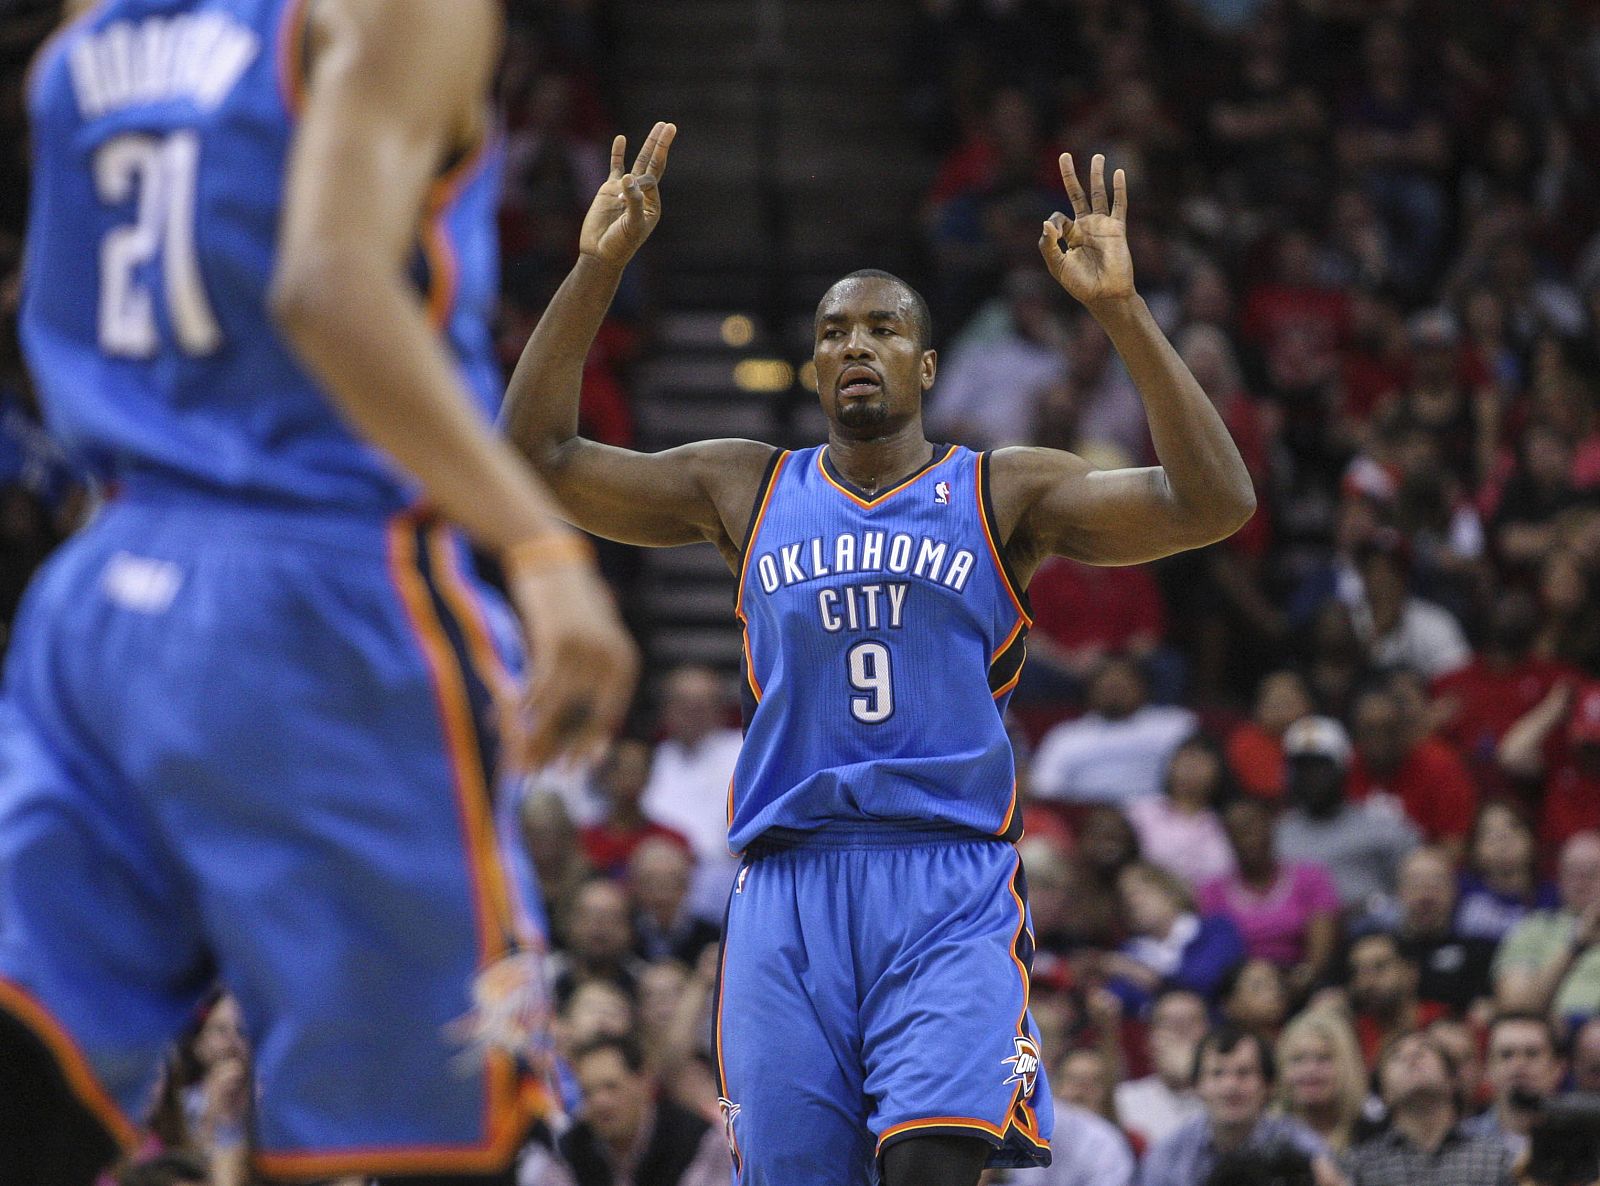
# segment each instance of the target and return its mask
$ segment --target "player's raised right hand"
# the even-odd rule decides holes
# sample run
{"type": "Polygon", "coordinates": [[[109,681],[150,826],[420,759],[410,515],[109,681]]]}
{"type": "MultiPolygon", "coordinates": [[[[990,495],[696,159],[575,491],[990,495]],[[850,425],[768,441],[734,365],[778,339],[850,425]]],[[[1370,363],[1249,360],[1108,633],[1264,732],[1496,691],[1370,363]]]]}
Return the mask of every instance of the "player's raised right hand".
{"type": "Polygon", "coordinates": [[[619,617],[612,595],[594,567],[581,536],[555,536],[554,547],[538,555],[511,550],[506,559],[505,574],[510,600],[525,630],[530,674],[522,709],[507,741],[508,757],[521,770],[534,770],[561,758],[589,758],[615,733],[630,703],[639,670],[638,650],[619,617]]]}
{"type": "Polygon", "coordinates": [[[661,217],[659,185],[676,131],[674,123],[657,122],[646,140],[630,172],[624,172],[625,136],[619,135],[613,139],[609,176],[599,189],[580,230],[580,253],[596,258],[617,269],[624,267],[647,239],[661,217]]]}

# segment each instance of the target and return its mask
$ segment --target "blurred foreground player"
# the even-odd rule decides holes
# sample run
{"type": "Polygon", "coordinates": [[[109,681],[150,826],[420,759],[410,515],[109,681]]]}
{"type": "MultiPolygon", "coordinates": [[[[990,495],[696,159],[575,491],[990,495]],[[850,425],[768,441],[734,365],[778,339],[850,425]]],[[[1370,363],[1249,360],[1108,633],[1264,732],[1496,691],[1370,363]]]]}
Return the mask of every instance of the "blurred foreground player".
{"type": "Polygon", "coordinates": [[[597,744],[623,711],[637,661],[582,542],[553,516],[547,492],[491,428],[497,393],[487,322],[496,289],[493,219],[500,150],[486,101],[503,19],[492,0],[109,0],[77,5],[33,66],[29,95],[35,162],[22,333],[54,432],[102,465],[118,492],[99,520],[52,559],[28,593],[0,706],[0,1181],[75,1186],[133,1142],[163,1048],[216,978],[238,997],[256,1056],[259,1168],[277,1180],[396,1174],[485,1175],[503,1171],[539,1093],[514,1057],[539,1020],[537,932],[518,869],[502,855],[489,794],[500,749],[522,763],[597,744]],[[514,613],[478,581],[454,523],[503,560],[514,613]],[[518,618],[538,666],[521,728],[518,618]]]}
{"type": "Polygon", "coordinates": [[[754,441],[712,440],[648,456],[576,437],[581,365],[626,264],[658,219],[661,153],[651,154],[647,185],[622,172],[621,144],[582,231],[580,258],[533,335],[508,391],[506,425],[584,529],[638,546],[714,542],[740,580],[736,612],[745,629],[747,735],[729,792],[730,846],[746,854],[730,896],[716,1028],[724,1111],[740,1179],[751,1186],[854,1186],[883,1178],[890,1186],[974,1186],[984,1165],[1022,1166],[1047,1162],[1051,1101],[1027,1004],[1032,943],[1023,873],[1014,844],[1021,831],[1012,755],[1001,717],[1023,661],[1027,581],[1044,557],[1059,553],[1097,564],[1135,564],[1226,537],[1251,515],[1251,478],[1215,410],[1136,296],[1125,232],[1125,180],[1117,171],[1110,202],[1099,156],[1086,194],[1066,156],[1061,170],[1077,219],[1054,215],[1039,244],[1052,275],[1100,319],[1143,395],[1161,467],[1101,472],[1067,452],[1022,447],[981,454],[927,440],[920,407],[937,369],[924,302],[902,282],[879,271],[848,275],[824,295],[815,319],[814,362],[830,435],[826,446],[790,453],[754,441]]]}

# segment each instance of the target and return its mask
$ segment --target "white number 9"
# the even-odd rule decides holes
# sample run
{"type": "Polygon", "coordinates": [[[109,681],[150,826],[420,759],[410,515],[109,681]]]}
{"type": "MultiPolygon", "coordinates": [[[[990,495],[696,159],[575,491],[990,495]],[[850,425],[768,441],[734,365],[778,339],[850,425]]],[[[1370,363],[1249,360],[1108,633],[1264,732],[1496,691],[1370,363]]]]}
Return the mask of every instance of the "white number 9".
{"type": "Polygon", "coordinates": [[[892,688],[890,651],[882,642],[864,641],[853,646],[847,654],[847,664],[850,684],[860,694],[850,697],[850,706],[853,717],[864,723],[876,724],[888,719],[894,712],[892,688]]]}

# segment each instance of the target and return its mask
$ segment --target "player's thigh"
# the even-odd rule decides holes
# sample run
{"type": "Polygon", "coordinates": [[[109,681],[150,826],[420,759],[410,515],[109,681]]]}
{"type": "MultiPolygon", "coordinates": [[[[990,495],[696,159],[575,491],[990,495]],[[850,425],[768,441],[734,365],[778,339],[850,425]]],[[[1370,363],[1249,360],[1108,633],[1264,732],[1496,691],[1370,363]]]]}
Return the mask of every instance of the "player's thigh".
{"type": "Polygon", "coordinates": [[[169,826],[183,834],[223,976],[238,995],[255,1049],[261,1165],[277,1177],[488,1172],[506,1165],[532,1099],[511,1059],[482,1049],[482,1038],[526,1045],[543,1012],[536,923],[513,878],[491,800],[498,758],[487,627],[461,574],[446,567],[453,551],[422,532],[395,543],[391,565],[352,564],[342,572],[272,573],[268,620],[234,633],[234,662],[253,674],[242,695],[189,706],[197,736],[232,740],[195,757],[196,782],[211,784],[171,808],[169,826]],[[252,712],[264,720],[258,741],[248,729],[252,712]]]}
{"type": "Polygon", "coordinates": [[[931,845],[883,855],[873,872],[880,902],[893,903],[860,920],[858,928],[878,963],[863,995],[862,1016],[866,1093],[874,1101],[870,1124],[880,1151],[919,1135],[981,1138],[993,1147],[991,1165],[1036,1164],[1048,1143],[1049,1093],[1039,1055],[1039,1038],[1026,1009],[1033,941],[1025,907],[1025,883],[1015,849],[999,842],[931,845]]]}
{"type": "Polygon", "coordinates": [[[7,664],[5,697],[0,702],[0,1006],[35,1033],[66,1070],[67,1080],[83,1102],[124,1145],[132,1143],[164,1050],[209,984],[213,970],[201,936],[199,913],[183,874],[138,794],[111,769],[95,738],[85,735],[69,706],[83,694],[61,664],[61,611],[83,612],[86,590],[77,589],[75,556],[66,556],[31,593],[7,664]]]}
{"type": "Polygon", "coordinates": [[[873,1151],[866,1123],[850,943],[846,921],[827,907],[841,876],[832,864],[838,854],[783,853],[746,863],[737,875],[728,910],[714,1020],[722,1103],[734,1150],[737,1180],[745,1186],[864,1186],[870,1179],[873,1151]]]}

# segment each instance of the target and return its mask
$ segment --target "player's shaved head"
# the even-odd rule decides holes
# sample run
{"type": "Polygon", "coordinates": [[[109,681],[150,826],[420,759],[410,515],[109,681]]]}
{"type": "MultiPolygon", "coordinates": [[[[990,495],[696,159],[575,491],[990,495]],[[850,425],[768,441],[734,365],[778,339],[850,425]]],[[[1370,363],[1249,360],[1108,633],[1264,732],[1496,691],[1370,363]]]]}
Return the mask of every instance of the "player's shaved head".
{"type": "Polygon", "coordinates": [[[931,314],[928,304],[921,294],[905,280],[885,270],[869,268],[854,271],[841,278],[832,285],[819,302],[815,316],[814,328],[820,326],[823,313],[829,302],[829,298],[842,286],[865,280],[874,280],[886,282],[898,288],[902,295],[902,306],[914,326],[919,347],[926,350],[931,347],[932,331],[931,314]]]}

